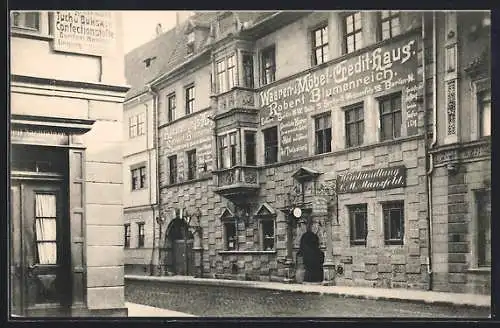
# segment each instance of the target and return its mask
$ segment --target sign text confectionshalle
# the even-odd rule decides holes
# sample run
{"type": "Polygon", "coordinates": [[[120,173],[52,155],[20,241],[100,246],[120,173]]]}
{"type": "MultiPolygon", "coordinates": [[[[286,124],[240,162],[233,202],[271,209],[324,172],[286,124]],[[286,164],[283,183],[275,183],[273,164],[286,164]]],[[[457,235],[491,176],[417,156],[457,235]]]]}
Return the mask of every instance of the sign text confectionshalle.
{"type": "Polygon", "coordinates": [[[423,88],[417,53],[420,42],[418,35],[395,42],[387,43],[375,49],[305,74],[277,85],[266,88],[261,91],[258,98],[259,106],[263,108],[260,115],[260,125],[264,127],[278,123],[280,141],[281,159],[285,161],[309,156],[309,117],[311,113],[322,112],[333,109],[353,100],[370,95],[375,95],[392,90],[403,90],[404,108],[406,112],[407,135],[414,135],[418,132],[417,127],[418,118],[417,109],[417,99],[423,88]]]}

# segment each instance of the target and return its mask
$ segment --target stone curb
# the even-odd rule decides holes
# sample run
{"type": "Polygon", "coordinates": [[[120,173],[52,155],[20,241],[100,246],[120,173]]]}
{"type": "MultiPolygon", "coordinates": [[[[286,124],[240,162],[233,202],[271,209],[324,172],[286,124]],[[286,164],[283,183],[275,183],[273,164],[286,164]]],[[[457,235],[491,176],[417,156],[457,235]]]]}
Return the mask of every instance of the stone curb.
{"type": "MultiPolygon", "coordinates": [[[[428,291],[415,291],[421,293],[428,293],[425,298],[421,296],[383,295],[379,293],[387,291],[379,288],[370,288],[369,293],[364,290],[369,288],[351,287],[342,287],[342,289],[352,289],[352,291],[345,291],[333,290],[334,286],[292,284],[269,282],[264,283],[260,282],[245,281],[221,279],[199,278],[183,277],[182,278],[174,277],[141,276],[133,275],[125,275],[125,280],[134,280],[153,281],[169,283],[178,283],[196,285],[223,286],[230,287],[251,288],[269,290],[275,290],[311,294],[330,295],[339,297],[350,298],[380,300],[395,301],[399,301],[411,303],[422,303],[438,305],[455,306],[477,308],[491,308],[491,299],[489,295],[474,295],[474,297],[479,298],[475,303],[463,298],[464,294],[460,294],[428,291]],[[459,299],[457,296],[463,296],[459,299]],[[449,300],[444,298],[449,297],[449,300]]],[[[408,294],[413,290],[398,289],[393,289],[389,292],[404,293],[408,294]]]]}

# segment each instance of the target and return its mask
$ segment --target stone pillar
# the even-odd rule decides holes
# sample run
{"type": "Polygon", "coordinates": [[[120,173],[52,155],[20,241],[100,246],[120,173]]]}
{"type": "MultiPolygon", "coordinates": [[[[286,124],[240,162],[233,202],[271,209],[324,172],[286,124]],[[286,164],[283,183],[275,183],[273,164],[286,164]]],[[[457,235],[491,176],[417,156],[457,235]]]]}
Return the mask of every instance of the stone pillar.
{"type": "Polygon", "coordinates": [[[336,216],[337,210],[336,204],[331,200],[328,205],[328,212],[324,220],[326,232],[326,247],[325,260],[323,266],[323,272],[324,270],[323,279],[323,285],[335,285],[335,278],[336,274],[334,261],[333,260],[333,227],[332,222],[336,216]]]}

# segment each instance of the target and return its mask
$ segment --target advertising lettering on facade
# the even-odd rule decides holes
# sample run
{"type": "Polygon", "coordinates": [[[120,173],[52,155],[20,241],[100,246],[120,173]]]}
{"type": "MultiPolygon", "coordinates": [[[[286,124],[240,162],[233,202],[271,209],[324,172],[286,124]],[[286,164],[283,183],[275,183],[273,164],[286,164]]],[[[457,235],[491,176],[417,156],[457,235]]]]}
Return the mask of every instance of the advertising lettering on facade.
{"type": "Polygon", "coordinates": [[[115,45],[116,31],[115,15],[111,12],[105,11],[56,11],[53,16],[54,42],[53,40],[54,50],[64,52],[77,53],[100,56],[110,53],[115,45]]]}
{"type": "Polygon", "coordinates": [[[25,128],[27,129],[11,129],[11,143],[30,143],[52,145],[69,145],[69,137],[66,133],[51,131],[40,131],[40,130],[25,128]]]}
{"type": "Polygon", "coordinates": [[[420,46],[420,40],[418,36],[413,37],[386,44],[358,55],[305,74],[277,85],[262,90],[258,97],[258,104],[261,108],[260,125],[264,127],[270,125],[278,123],[278,128],[280,132],[280,141],[281,157],[283,161],[309,156],[308,141],[308,130],[312,125],[308,124],[308,119],[312,113],[321,112],[338,108],[357,99],[398,90],[402,90],[403,106],[406,111],[406,117],[407,135],[417,134],[417,98],[423,87],[422,74],[419,68],[417,52],[420,46]]]}
{"type": "Polygon", "coordinates": [[[191,150],[196,148],[197,161],[201,166],[206,162],[208,170],[210,170],[212,166],[212,162],[213,158],[212,153],[212,146],[214,122],[209,117],[214,114],[212,110],[206,110],[188,119],[184,119],[174,123],[162,130],[163,135],[162,136],[165,153],[168,156],[191,150]]]}
{"type": "Polygon", "coordinates": [[[396,166],[392,167],[375,169],[364,171],[358,171],[337,176],[337,193],[355,193],[368,191],[392,189],[406,186],[406,166],[396,166]]]}

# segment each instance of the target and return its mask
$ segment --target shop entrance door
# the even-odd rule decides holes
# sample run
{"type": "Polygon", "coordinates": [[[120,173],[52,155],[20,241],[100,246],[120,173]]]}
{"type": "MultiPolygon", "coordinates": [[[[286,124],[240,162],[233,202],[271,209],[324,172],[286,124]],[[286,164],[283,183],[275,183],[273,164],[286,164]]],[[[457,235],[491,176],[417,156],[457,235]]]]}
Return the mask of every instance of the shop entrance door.
{"type": "Polygon", "coordinates": [[[45,181],[13,180],[11,186],[11,243],[10,247],[11,289],[11,314],[21,316],[67,316],[71,297],[71,287],[69,271],[69,245],[68,241],[69,233],[68,220],[64,220],[65,216],[64,209],[65,197],[61,187],[61,182],[45,181]]]}

